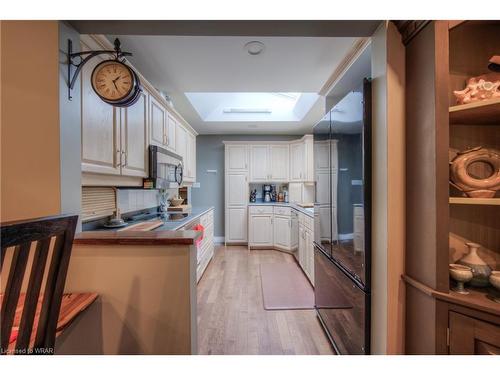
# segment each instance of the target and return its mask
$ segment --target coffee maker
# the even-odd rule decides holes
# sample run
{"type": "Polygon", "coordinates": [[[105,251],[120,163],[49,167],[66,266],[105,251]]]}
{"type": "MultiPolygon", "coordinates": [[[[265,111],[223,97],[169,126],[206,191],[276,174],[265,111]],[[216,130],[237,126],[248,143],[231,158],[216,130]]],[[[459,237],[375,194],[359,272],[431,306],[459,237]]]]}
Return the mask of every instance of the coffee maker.
{"type": "Polygon", "coordinates": [[[271,202],[272,185],[263,185],[263,191],[262,195],[264,202],[271,202]]]}

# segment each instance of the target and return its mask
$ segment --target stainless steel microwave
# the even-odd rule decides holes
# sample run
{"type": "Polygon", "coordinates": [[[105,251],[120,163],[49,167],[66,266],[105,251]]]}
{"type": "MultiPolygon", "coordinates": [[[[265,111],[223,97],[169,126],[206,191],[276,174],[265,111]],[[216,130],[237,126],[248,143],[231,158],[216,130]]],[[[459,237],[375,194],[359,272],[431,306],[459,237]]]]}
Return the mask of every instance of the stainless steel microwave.
{"type": "Polygon", "coordinates": [[[147,188],[165,189],[170,188],[175,188],[181,186],[183,179],[183,162],[182,157],[173,152],[157,146],[151,145],[149,147],[149,177],[144,180],[144,187],[147,188]]]}

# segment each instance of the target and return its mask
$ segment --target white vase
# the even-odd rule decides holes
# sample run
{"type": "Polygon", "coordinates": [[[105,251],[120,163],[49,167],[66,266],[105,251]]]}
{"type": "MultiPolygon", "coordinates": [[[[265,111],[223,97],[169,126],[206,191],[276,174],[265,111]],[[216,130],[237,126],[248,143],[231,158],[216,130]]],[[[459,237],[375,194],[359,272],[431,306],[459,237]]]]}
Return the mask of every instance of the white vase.
{"type": "Polygon", "coordinates": [[[465,265],[472,269],[473,277],[471,281],[470,280],[470,285],[478,287],[485,287],[489,285],[489,277],[491,273],[491,268],[482,259],[477,253],[480,246],[479,244],[471,242],[466,243],[469,249],[469,253],[459,260],[457,263],[465,265]]]}

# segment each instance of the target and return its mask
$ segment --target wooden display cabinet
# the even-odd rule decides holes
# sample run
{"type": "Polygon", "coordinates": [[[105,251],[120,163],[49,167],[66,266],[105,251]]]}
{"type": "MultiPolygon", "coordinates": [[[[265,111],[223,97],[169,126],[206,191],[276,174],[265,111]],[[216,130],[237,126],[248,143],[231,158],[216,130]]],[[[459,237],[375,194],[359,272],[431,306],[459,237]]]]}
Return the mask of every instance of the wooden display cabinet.
{"type": "MultiPolygon", "coordinates": [[[[500,21],[468,21],[460,22],[434,21],[428,23],[406,43],[406,65],[407,203],[405,275],[406,286],[406,353],[411,354],[497,354],[500,349],[500,304],[492,301],[493,288],[474,288],[467,296],[450,291],[449,264],[458,261],[468,250],[464,242],[476,242],[482,245],[478,254],[494,269],[500,268],[500,195],[487,199],[470,199],[449,187],[449,148],[461,150],[477,146],[500,149],[500,99],[458,106],[452,91],[464,89],[468,78],[486,73],[489,57],[500,53],[500,21]]],[[[485,167],[477,166],[473,173],[483,176],[489,173],[485,167]]]]}

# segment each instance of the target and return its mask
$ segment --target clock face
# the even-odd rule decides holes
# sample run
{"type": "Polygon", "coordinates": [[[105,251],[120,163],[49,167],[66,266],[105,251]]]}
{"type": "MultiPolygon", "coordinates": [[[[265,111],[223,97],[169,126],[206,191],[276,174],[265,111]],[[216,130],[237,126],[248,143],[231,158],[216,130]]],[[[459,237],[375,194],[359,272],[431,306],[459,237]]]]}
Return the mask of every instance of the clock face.
{"type": "Polygon", "coordinates": [[[124,64],[118,61],[112,60],[108,61],[104,61],[97,65],[93,72],[91,81],[94,89],[99,96],[106,100],[113,101],[118,101],[128,96],[131,92],[134,86],[134,78],[130,69],[124,64]]]}

